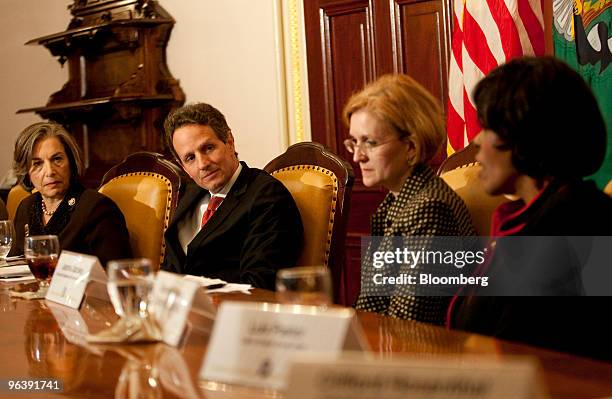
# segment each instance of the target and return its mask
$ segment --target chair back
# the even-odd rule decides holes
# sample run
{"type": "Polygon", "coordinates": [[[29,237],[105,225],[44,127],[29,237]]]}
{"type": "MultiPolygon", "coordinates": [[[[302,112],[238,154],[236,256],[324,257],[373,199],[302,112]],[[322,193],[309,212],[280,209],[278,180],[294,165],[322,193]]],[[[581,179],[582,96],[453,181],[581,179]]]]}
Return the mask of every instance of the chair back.
{"type": "Polygon", "coordinates": [[[14,220],[15,215],[18,207],[22,200],[31,195],[31,192],[27,191],[21,184],[17,184],[12,187],[8,194],[6,208],[7,206],[8,216],[10,220],[14,220]]]}
{"type": "Polygon", "coordinates": [[[610,180],[605,187],[603,191],[607,194],[612,197],[612,180],[610,180]]]}
{"type": "Polygon", "coordinates": [[[510,200],[502,195],[496,196],[492,196],[485,192],[479,180],[478,175],[481,169],[481,165],[475,161],[477,150],[474,144],[470,143],[467,147],[453,154],[442,164],[438,170],[438,175],[459,195],[466,205],[469,212],[476,231],[479,236],[490,236],[491,217],[494,211],[500,204],[510,200]]]}
{"type": "Polygon", "coordinates": [[[354,180],[354,175],[351,165],[326,149],[322,144],[311,142],[302,142],[290,146],[287,151],[268,163],[264,169],[284,184],[294,198],[300,213],[304,229],[304,240],[303,247],[297,266],[321,265],[330,267],[334,283],[334,289],[337,298],[342,286],[342,276],[345,236],[351,192],[354,180]]]}
{"type": "Polygon", "coordinates": [[[172,217],[178,201],[181,184],[181,176],[179,167],[164,158],[161,154],[149,152],[137,152],[127,157],[120,163],[109,170],[103,177],[99,192],[111,198],[117,205],[124,215],[130,236],[130,244],[135,257],[144,257],[150,259],[157,267],[162,263],[165,253],[165,245],[163,236],[172,217]]]}

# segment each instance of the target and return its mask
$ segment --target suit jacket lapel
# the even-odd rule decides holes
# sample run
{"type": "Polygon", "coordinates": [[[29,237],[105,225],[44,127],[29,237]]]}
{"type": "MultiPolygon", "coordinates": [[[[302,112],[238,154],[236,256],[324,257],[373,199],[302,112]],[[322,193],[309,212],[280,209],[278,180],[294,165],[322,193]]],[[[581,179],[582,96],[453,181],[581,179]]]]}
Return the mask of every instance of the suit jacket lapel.
{"type": "Polygon", "coordinates": [[[193,212],[194,204],[200,201],[204,196],[208,194],[208,191],[201,188],[194,183],[189,183],[182,198],[177,207],[172,221],[171,222],[169,227],[172,228],[176,226],[178,222],[184,217],[186,213],[193,212]]]}
{"type": "Polygon", "coordinates": [[[187,186],[185,192],[178,205],[173,218],[165,234],[171,237],[171,239],[165,241],[170,244],[171,250],[176,256],[178,265],[185,266],[186,256],[182,248],[178,239],[178,223],[183,217],[194,209],[195,204],[199,202],[208,192],[195,184],[190,182],[187,186]]]}
{"type": "Polygon", "coordinates": [[[204,227],[196,236],[189,245],[195,247],[199,246],[215,231],[222,225],[224,221],[240,203],[240,199],[247,189],[249,179],[250,171],[246,163],[241,162],[243,166],[242,170],[234,184],[225,198],[213,215],[208,221],[204,227]]]}

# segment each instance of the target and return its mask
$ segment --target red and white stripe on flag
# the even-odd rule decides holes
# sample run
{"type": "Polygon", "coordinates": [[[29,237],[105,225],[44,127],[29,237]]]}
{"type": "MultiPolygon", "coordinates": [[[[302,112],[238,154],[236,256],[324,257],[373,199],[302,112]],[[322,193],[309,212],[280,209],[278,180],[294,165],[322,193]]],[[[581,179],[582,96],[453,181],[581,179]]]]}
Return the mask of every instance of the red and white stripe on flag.
{"type": "Polygon", "coordinates": [[[544,55],[545,48],[544,33],[543,6],[541,0],[454,0],[454,30],[452,40],[452,52],[449,73],[448,135],[450,148],[455,151],[465,147],[477,134],[480,130],[474,105],[471,97],[472,91],[478,81],[494,68],[512,58],[524,55],[544,55]]]}

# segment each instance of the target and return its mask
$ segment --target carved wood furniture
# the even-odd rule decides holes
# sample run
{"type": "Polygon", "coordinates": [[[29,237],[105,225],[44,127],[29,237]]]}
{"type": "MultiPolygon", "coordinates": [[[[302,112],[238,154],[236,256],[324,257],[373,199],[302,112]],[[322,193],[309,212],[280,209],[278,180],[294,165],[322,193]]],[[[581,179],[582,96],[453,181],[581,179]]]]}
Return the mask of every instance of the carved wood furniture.
{"type": "Polygon", "coordinates": [[[67,30],[31,40],[27,44],[37,44],[45,46],[63,64],[68,64],[69,79],[60,90],[52,94],[45,106],[23,109],[17,112],[35,112],[42,117],[61,123],[75,136],[84,154],[86,169],[84,181],[88,186],[95,187],[108,169],[131,153],[143,150],[165,152],[163,136],[163,120],[170,110],[183,104],[185,96],[177,81],[171,75],[167,67],[165,50],[174,22],[173,18],[154,0],[75,0],[69,8],[73,17],[67,30]]]}

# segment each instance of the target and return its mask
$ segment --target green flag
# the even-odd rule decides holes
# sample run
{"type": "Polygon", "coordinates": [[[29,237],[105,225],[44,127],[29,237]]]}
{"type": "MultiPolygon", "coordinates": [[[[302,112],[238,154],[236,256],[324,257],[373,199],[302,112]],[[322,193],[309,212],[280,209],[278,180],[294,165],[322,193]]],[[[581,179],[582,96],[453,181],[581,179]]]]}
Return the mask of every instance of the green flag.
{"type": "MultiPolygon", "coordinates": [[[[612,178],[612,65],[612,36],[612,0],[553,0],[553,19],[554,27],[553,32],[555,56],[562,59],[579,72],[591,87],[597,99],[607,126],[608,140],[606,157],[600,171],[591,176],[601,188],[612,178]]],[[[576,139],[580,141],[580,132],[576,132],[576,139]]],[[[570,105],[572,99],[567,99],[570,105]]],[[[580,117],[578,114],[571,117],[580,117]]]]}

